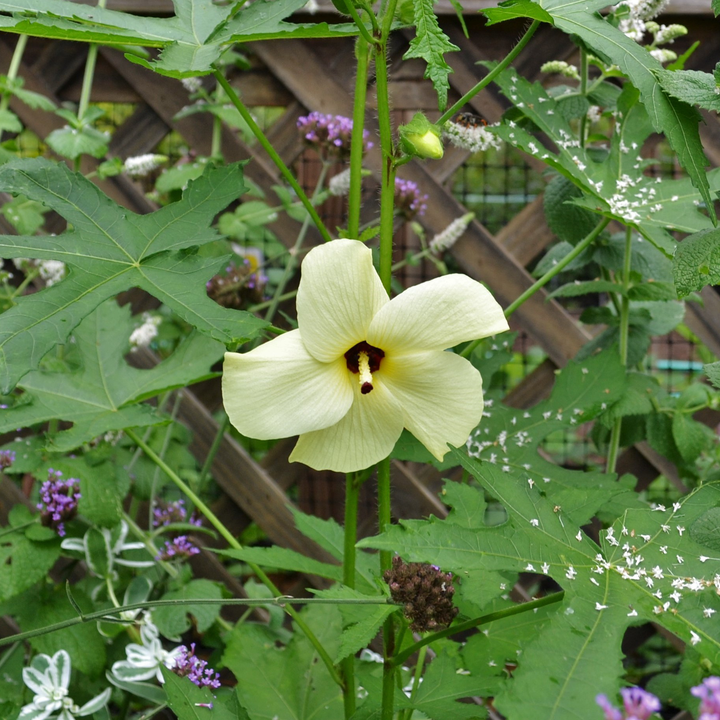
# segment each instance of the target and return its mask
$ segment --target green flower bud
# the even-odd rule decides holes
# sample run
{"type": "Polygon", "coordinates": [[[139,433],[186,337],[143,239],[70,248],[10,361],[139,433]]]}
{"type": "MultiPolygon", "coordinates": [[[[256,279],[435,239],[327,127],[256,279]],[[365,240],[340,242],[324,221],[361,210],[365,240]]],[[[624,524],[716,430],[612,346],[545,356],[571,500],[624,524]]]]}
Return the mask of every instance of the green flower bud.
{"type": "Polygon", "coordinates": [[[399,132],[402,149],[406,154],[422,158],[439,159],[443,157],[444,150],[441,138],[441,130],[433,124],[421,113],[416,113],[411,122],[399,128],[399,132]]]}
{"type": "Polygon", "coordinates": [[[567,77],[579,80],[580,76],[577,67],[566,62],[557,60],[547,62],[541,66],[541,72],[546,73],[557,73],[567,77]]]}

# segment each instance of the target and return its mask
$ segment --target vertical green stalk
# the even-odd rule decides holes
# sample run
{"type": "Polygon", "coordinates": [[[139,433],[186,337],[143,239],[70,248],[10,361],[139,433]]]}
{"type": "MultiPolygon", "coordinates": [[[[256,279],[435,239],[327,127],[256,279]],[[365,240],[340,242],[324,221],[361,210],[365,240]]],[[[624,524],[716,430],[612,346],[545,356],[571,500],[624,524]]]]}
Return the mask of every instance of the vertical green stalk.
{"type": "MultiPolygon", "coordinates": [[[[94,43],[89,46],[83,81],[77,115],[79,120],[82,120],[88,108],[96,63],[98,50],[98,45],[94,43]]],[[[98,7],[102,9],[105,8],[107,0],[98,0],[98,7]]]]}
{"type": "Polygon", "coordinates": [[[361,36],[356,43],[356,51],[357,65],[353,114],[353,131],[351,143],[349,204],[348,215],[348,235],[352,238],[359,238],[360,215],[362,183],[362,164],[364,149],[363,131],[364,129],[368,74],[370,58],[370,44],[361,36]]]}
{"type": "MultiPolygon", "coordinates": [[[[619,327],[620,337],[619,355],[622,365],[627,366],[629,327],[629,300],[627,295],[630,285],[632,234],[631,227],[626,227],[625,252],[623,265],[622,286],[624,291],[620,301],[620,323],[619,327]]],[[[606,472],[611,473],[615,472],[619,452],[622,418],[617,418],[613,425],[609,445],[606,472]]]]}
{"type": "MultiPolygon", "coordinates": [[[[210,155],[212,159],[219,161],[223,161],[222,150],[222,120],[218,115],[213,115],[213,124],[210,155]]],[[[216,86],[214,102],[216,105],[220,105],[224,95],[222,87],[219,83],[216,86]]]]}
{"type": "Polygon", "coordinates": [[[332,239],[328,231],[311,202],[293,174],[276,151],[230,84],[219,69],[213,66],[213,73],[216,79],[249,127],[252,133],[280,171],[282,175],[296,193],[299,199],[310,215],[318,230],[327,243],[332,239]]]}
{"type": "MultiPolygon", "coordinates": [[[[213,512],[202,500],[152,449],[146,442],[131,429],[126,429],[125,433],[146,455],[150,459],[164,471],[169,478],[191,501],[225,540],[231,548],[242,550],[242,546],[213,512]]],[[[304,620],[292,606],[288,605],[283,608],[292,618],[311,643],[326,667],[333,680],[343,689],[344,684],[328,653],[304,620]]],[[[263,584],[278,598],[282,595],[278,589],[263,570],[256,563],[247,562],[248,566],[263,584]]]]}
{"type": "MultiPolygon", "coordinates": [[[[343,583],[350,588],[355,588],[357,528],[357,522],[360,481],[360,474],[354,472],[346,475],[345,519],[344,536],[343,573],[343,583]]],[[[352,654],[342,662],[342,668],[345,686],[344,691],[344,701],[345,719],[349,720],[355,712],[356,706],[356,686],[354,676],[354,654],[352,654]]]]}
{"type": "MultiPolygon", "coordinates": [[[[17,78],[18,73],[21,62],[28,40],[28,35],[20,34],[18,38],[6,77],[10,83],[17,78]]],[[[8,109],[12,93],[6,91],[0,100],[0,112],[8,109]]],[[[0,128],[0,139],[1,141],[3,132],[0,128]]]]}
{"type": "MultiPolygon", "coordinates": [[[[588,60],[587,51],[580,47],[580,57],[581,61],[580,74],[580,90],[582,97],[587,97],[588,79],[588,60]]],[[[581,119],[579,131],[580,135],[579,141],[581,147],[585,147],[586,140],[587,120],[587,114],[584,114],[581,119]]]]}

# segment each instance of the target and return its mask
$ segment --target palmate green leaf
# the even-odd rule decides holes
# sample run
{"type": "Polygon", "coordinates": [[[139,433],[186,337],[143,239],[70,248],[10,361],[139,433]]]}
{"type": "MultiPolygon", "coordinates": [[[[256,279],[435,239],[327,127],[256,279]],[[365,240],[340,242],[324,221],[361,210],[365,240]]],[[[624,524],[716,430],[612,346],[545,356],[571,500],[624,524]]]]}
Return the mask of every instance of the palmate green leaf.
{"type": "Polygon", "coordinates": [[[161,668],[164,680],[163,688],[167,695],[167,704],[179,720],[226,720],[246,720],[250,716],[240,707],[234,694],[217,699],[208,687],[198,687],[187,677],[181,677],[166,667],[161,668]]]}
{"type": "Polygon", "coordinates": [[[179,78],[211,73],[213,64],[232,43],[286,37],[331,37],[356,35],[358,31],[354,24],[330,26],[326,23],[302,24],[287,23],[282,21],[303,5],[302,0],[260,0],[233,13],[233,4],[222,6],[210,0],[173,0],[176,16],[171,18],[155,18],[99,8],[79,6],[68,0],[17,0],[9,2],[0,2],[0,12],[14,13],[12,17],[0,16],[0,28],[34,36],[99,43],[106,45],[135,45],[164,48],[156,62],[150,62],[129,52],[127,58],[165,75],[179,78]]]}
{"type": "Polygon", "coordinates": [[[555,26],[567,33],[578,36],[590,47],[621,68],[640,92],[641,98],[656,131],[665,134],[681,165],[688,174],[707,206],[714,224],[715,212],[705,169],[709,164],[703,150],[698,128],[700,116],[694,108],[666,94],[658,83],[658,76],[665,69],[646,49],[627,37],[598,14],[608,4],[602,0],[540,0],[539,5],[552,16],[555,26]]]}
{"type": "Polygon", "coordinates": [[[62,128],[54,130],[47,136],[46,141],[52,150],[60,155],[74,160],[83,154],[87,154],[99,158],[107,154],[110,137],[108,133],[86,125],[78,129],[67,125],[62,128]]]}
{"type": "MultiPolygon", "coordinates": [[[[251,720],[336,720],[343,715],[342,691],[331,677],[312,646],[302,632],[296,629],[291,640],[285,648],[277,648],[275,637],[266,627],[245,623],[237,625],[230,636],[222,662],[233,671],[238,682],[237,691],[240,702],[246,709],[251,720]]],[[[311,607],[302,611],[302,616],[332,658],[336,654],[339,646],[341,629],[341,615],[336,607],[325,605],[311,607]]]]}
{"type": "MultiPolygon", "coordinates": [[[[193,624],[187,615],[192,615],[197,630],[202,633],[210,627],[219,615],[222,605],[209,604],[193,605],[189,603],[180,605],[166,606],[153,609],[153,622],[157,627],[162,635],[169,637],[178,637],[187,631],[193,624]]],[[[222,590],[218,584],[205,579],[195,579],[178,589],[169,591],[163,595],[162,600],[219,599],[223,597],[222,590]]]]}
{"type": "Polygon", "coordinates": [[[0,416],[0,432],[8,432],[17,428],[30,426],[53,419],[72,421],[75,425],[52,438],[51,449],[67,451],[109,431],[119,430],[125,427],[145,426],[166,422],[165,418],[151,406],[139,402],[169,389],[186,385],[212,376],[210,368],[223,354],[225,346],[198,333],[193,333],[181,343],[171,357],[149,370],[141,370],[129,366],[123,358],[129,349],[129,337],[134,327],[130,315],[130,306],[119,307],[114,300],[108,300],[82,321],[73,334],[74,342],[68,350],[68,360],[77,363],[78,369],[65,372],[32,371],[23,378],[20,385],[25,392],[17,405],[6,410],[0,416]]]}
{"type": "Polygon", "coordinates": [[[428,64],[423,77],[431,79],[438,97],[438,104],[440,111],[444,110],[447,104],[447,94],[449,86],[448,75],[452,70],[443,57],[445,53],[460,50],[457,46],[452,43],[439,25],[434,10],[433,0],[414,0],[414,20],[416,35],[402,59],[421,58],[428,64]]]}
{"type": "Polygon", "coordinates": [[[130,287],[141,287],[167,305],[184,320],[215,340],[228,344],[241,342],[256,335],[265,323],[247,313],[222,308],[206,296],[205,283],[225,262],[225,258],[201,258],[192,248],[218,239],[218,233],[209,227],[215,215],[244,191],[241,163],[208,170],[202,177],[189,185],[181,200],[143,217],[115,204],[82,175],[71,172],[67,167],[40,158],[10,162],[0,168],[0,186],[4,191],[21,193],[52,208],[68,220],[73,228],[59,236],[0,236],[0,257],[62,260],[70,268],[65,279],[40,292],[21,298],[17,306],[4,313],[0,321],[0,391],[7,392],[27,373],[38,367],[41,358],[56,344],[64,342],[75,327],[103,301],[130,287]]]}
{"type": "Polygon", "coordinates": [[[712,383],[716,388],[720,389],[720,361],[704,365],[703,370],[712,383]]]}
{"type": "MultiPolygon", "coordinates": [[[[485,417],[467,441],[469,455],[496,467],[509,483],[532,488],[559,508],[558,517],[580,525],[586,523],[619,490],[614,477],[600,472],[579,472],[559,467],[538,454],[538,446],[545,437],[554,432],[577,426],[592,419],[609,408],[622,396],[625,379],[625,370],[619,361],[616,350],[610,349],[580,363],[570,362],[558,376],[550,398],[528,410],[519,410],[502,405],[496,399],[486,403],[485,417]]],[[[625,492],[627,503],[635,502],[631,493],[625,492]]]]}
{"type": "Polygon", "coordinates": [[[377,538],[365,539],[360,546],[392,549],[411,561],[432,562],[461,575],[501,569],[544,573],[564,588],[566,597],[550,620],[538,628],[536,638],[526,646],[512,680],[495,699],[496,707],[507,717],[537,717],[546,720],[583,720],[597,693],[616,694],[623,674],[621,643],[627,625],[656,621],[687,642],[712,663],[720,661],[720,629],[712,616],[720,607],[715,585],[720,558],[693,540],[688,531],[709,508],[720,504],[720,482],[707,483],[670,508],[662,506],[627,510],[610,529],[602,532],[600,548],[573,523],[561,515],[538,488],[511,481],[495,464],[477,461],[453,450],[465,469],[473,474],[489,494],[503,503],[509,520],[501,526],[464,529],[437,520],[404,522],[377,538]],[[547,657],[554,658],[549,668],[547,657]]]}

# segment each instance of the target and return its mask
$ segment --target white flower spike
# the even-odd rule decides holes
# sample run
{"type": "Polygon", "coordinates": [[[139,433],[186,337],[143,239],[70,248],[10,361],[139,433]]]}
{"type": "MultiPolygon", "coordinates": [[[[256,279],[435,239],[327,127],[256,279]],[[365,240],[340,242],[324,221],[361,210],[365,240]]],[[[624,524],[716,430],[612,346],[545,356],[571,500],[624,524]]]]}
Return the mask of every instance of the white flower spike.
{"type": "Polygon", "coordinates": [[[356,240],[341,239],[312,249],[304,259],[297,297],[298,329],[284,334],[250,352],[226,353],[223,380],[224,404],[231,422],[243,435],[259,439],[271,439],[301,435],[290,459],[316,468],[348,473],[368,467],[388,456],[405,426],[439,460],[449,451],[448,443],[460,448],[483,415],[482,380],[478,371],[465,359],[445,350],[459,343],[507,331],[508,324],[498,303],[481,284],[461,274],[450,274],[415,286],[390,301],[372,264],[371,250],[356,240]]]}

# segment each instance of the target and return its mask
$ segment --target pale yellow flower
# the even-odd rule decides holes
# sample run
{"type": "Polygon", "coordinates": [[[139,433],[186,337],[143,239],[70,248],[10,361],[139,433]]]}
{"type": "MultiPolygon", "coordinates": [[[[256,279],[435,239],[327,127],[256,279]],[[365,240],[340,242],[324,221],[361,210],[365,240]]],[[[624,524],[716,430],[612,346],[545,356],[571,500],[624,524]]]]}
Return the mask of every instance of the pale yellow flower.
{"type": "Polygon", "coordinates": [[[447,275],[412,287],[390,301],[373,266],[371,251],[358,241],[342,239],[312,249],[304,259],[297,297],[298,329],[282,335],[246,354],[226,353],[223,380],[224,405],[232,424],[245,436],[263,440],[300,435],[290,458],[315,468],[349,472],[371,466],[389,455],[405,427],[439,460],[449,451],[448,444],[461,447],[483,413],[482,376],[468,361],[446,349],[462,342],[499,333],[509,329],[502,310],[487,289],[463,274],[447,275]]]}

